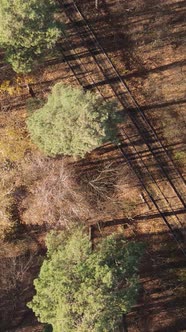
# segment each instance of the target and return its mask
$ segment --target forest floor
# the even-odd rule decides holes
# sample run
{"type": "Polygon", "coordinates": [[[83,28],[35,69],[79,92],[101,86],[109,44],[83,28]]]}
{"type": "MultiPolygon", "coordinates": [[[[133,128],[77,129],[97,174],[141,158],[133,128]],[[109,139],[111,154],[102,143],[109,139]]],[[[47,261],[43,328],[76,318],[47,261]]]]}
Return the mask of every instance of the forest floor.
{"type": "MultiPolygon", "coordinates": [[[[95,0],[77,0],[76,2],[104,48],[129,87],[131,92],[153,125],[160,139],[166,147],[182,175],[185,176],[186,151],[185,146],[186,101],[185,90],[185,31],[185,23],[186,1],[168,0],[133,0],[129,1],[119,0],[99,0],[99,10],[95,10],[95,0]]],[[[123,233],[127,238],[145,242],[147,246],[146,254],[140,270],[141,289],[138,302],[131,313],[127,315],[128,332],[147,332],[186,331],[185,311],[186,289],[186,275],[184,258],[171,237],[161,217],[148,201],[141,196],[142,189],[134,174],[122,159],[121,155],[114,146],[109,145],[95,151],[82,161],[76,162],[69,158],[67,162],[76,173],[77,182],[87,184],[87,179],[95,182],[100,173],[109,184],[108,199],[98,197],[99,202],[92,206],[92,198],[89,203],[91,208],[98,211],[90,221],[95,224],[94,236],[98,238],[114,232],[123,233]],[[111,179],[108,175],[108,170],[112,171],[111,179]],[[113,171],[116,177],[112,184],[113,171]]],[[[6,80],[15,89],[13,93],[2,92],[0,98],[1,154],[0,158],[2,174],[7,182],[8,190],[14,193],[17,204],[14,214],[18,215],[23,228],[19,239],[10,243],[2,243],[0,258],[3,266],[10,274],[23,271],[22,280],[16,284],[9,279],[9,286],[2,296],[4,307],[0,309],[0,317],[3,323],[1,332],[40,332],[43,328],[36,321],[26,306],[33,294],[32,282],[37,273],[45,252],[44,240],[47,229],[46,225],[28,224],[26,210],[30,213],[29,207],[32,203],[29,192],[34,192],[35,179],[30,176],[30,161],[42,157],[30,141],[26,129],[25,120],[27,116],[26,103],[30,97],[24,82],[28,80],[37,98],[46,98],[53,85],[60,81],[77,86],[76,79],[61,56],[56,51],[56,56],[48,60],[31,75],[19,81],[9,66],[1,63],[0,86],[6,80]],[[15,267],[14,271],[10,270],[10,265],[15,267]],[[25,268],[28,259],[29,267],[25,268]],[[12,319],[8,322],[10,314],[12,319]]],[[[61,158],[47,162],[54,166],[57,172],[61,166],[61,158]]],[[[106,88],[107,83],[102,82],[102,89],[106,88]]]]}

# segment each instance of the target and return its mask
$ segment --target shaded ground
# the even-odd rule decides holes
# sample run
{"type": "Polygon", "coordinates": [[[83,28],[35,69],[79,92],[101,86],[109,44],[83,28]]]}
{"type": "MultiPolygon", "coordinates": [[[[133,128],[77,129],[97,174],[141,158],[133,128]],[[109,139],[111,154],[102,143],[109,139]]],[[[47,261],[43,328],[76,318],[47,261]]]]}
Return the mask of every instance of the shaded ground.
{"type": "MultiPolygon", "coordinates": [[[[160,1],[155,3],[151,1],[106,1],[100,1],[100,9],[96,12],[94,2],[78,1],[79,5],[103,46],[126,81],[139,104],[146,113],[164,144],[171,153],[181,171],[185,174],[183,167],[185,160],[185,90],[184,71],[185,65],[184,14],[186,7],[185,1],[160,1]]],[[[145,239],[149,246],[149,253],[148,262],[142,269],[142,283],[143,291],[135,312],[128,316],[129,331],[186,331],[185,310],[185,265],[183,259],[179,262],[181,253],[172,251],[172,243],[160,219],[146,217],[137,224],[133,224],[130,234],[138,239],[145,239]]],[[[112,227],[108,228],[108,234],[118,228],[111,221],[112,227]]],[[[127,221],[120,220],[119,226],[127,221]]],[[[106,228],[102,231],[105,235],[106,228]]]]}
{"type": "Polygon", "coordinates": [[[105,49],[108,53],[128,84],[133,94],[150,119],[157,131],[157,132],[180,166],[185,162],[185,139],[184,130],[186,121],[185,108],[185,70],[186,66],[185,55],[185,17],[186,5],[185,1],[158,1],[154,2],[149,0],[127,1],[110,1],[100,1],[100,10],[96,11],[94,5],[94,1],[78,1],[79,6],[83,11],[85,15],[105,49]]]}
{"type": "MultiPolygon", "coordinates": [[[[186,1],[166,0],[162,1],[142,0],[133,0],[129,1],[119,0],[100,0],[100,11],[95,11],[95,1],[79,0],[77,2],[111,58],[123,76],[140,105],[146,113],[156,129],[159,136],[170,151],[181,171],[184,175],[183,167],[185,160],[185,139],[184,135],[185,125],[185,84],[184,80],[185,68],[185,46],[184,42],[185,30],[184,24],[185,18],[186,1]]],[[[144,240],[147,244],[147,253],[141,269],[141,292],[137,306],[127,317],[129,332],[147,332],[186,331],[185,312],[184,304],[185,298],[185,264],[180,253],[176,248],[162,221],[152,208],[149,201],[140,196],[141,190],[131,174],[126,171],[123,182],[124,189],[122,197],[120,193],[120,204],[116,204],[110,208],[110,201],[101,205],[99,214],[96,221],[104,222],[108,227],[102,227],[95,231],[95,236],[99,237],[116,231],[124,233],[126,237],[138,240],[144,240]]],[[[37,97],[45,98],[52,85],[61,80],[74,85],[77,83],[62,57],[57,54],[34,73],[34,81],[31,85],[37,97]]],[[[5,93],[1,98],[1,126],[6,126],[11,117],[14,122],[17,116],[20,120],[16,122],[18,127],[23,127],[26,115],[25,108],[25,100],[31,96],[23,85],[19,95],[11,96],[5,93]]],[[[33,316],[27,315],[25,304],[33,293],[32,284],[28,283],[29,291],[24,298],[17,297],[17,301],[23,301],[23,306],[11,307],[14,303],[9,304],[9,314],[13,317],[14,323],[8,328],[3,328],[2,332],[23,332],[40,331],[41,327],[35,325],[33,316]],[[13,329],[18,319],[18,327],[13,329]]],[[[121,162],[117,152],[113,146],[107,146],[99,152],[95,152],[85,161],[76,164],[88,177],[88,173],[95,174],[95,169],[102,166],[104,160],[121,162]]],[[[14,75],[9,66],[1,67],[1,82],[5,79],[13,80],[14,75]]],[[[35,268],[32,278],[37,274],[37,268],[35,268]]],[[[102,81],[103,89],[106,82],[102,81]]],[[[81,53],[80,57],[87,56],[81,53]]]]}

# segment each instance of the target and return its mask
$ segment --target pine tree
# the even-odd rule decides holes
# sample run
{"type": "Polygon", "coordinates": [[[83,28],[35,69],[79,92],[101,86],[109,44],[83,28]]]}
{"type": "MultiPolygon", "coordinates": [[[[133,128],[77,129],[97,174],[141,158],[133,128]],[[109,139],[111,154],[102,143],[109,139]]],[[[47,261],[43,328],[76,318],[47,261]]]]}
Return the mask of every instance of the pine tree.
{"type": "Polygon", "coordinates": [[[127,242],[123,237],[109,236],[97,245],[96,249],[92,252],[90,243],[88,237],[82,228],[78,227],[67,232],[55,233],[48,236],[47,241],[48,252],[47,257],[41,268],[39,276],[34,282],[36,293],[32,301],[28,305],[35,313],[40,322],[51,324],[53,327],[53,332],[105,332],[103,331],[113,332],[118,326],[121,321],[122,314],[128,312],[135,303],[139,288],[138,277],[138,266],[143,250],[143,245],[139,243],[127,242]]]}
{"type": "Polygon", "coordinates": [[[59,83],[53,87],[52,92],[48,97],[48,101],[43,107],[32,114],[27,123],[31,138],[38,147],[50,156],[55,156],[60,154],[67,155],[79,156],[83,157],[88,152],[98,147],[105,142],[116,140],[117,128],[117,124],[121,119],[114,102],[106,102],[95,94],[90,92],[84,92],[82,89],[65,86],[59,83]]]}
{"type": "Polygon", "coordinates": [[[0,0],[0,46],[5,48],[7,61],[12,64],[13,68],[17,72],[27,72],[31,71],[34,61],[40,57],[48,49],[53,48],[60,35],[61,31],[59,24],[55,19],[54,14],[56,9],[55,0],[31,0],[27,1],[23,0],[0,0]]]}

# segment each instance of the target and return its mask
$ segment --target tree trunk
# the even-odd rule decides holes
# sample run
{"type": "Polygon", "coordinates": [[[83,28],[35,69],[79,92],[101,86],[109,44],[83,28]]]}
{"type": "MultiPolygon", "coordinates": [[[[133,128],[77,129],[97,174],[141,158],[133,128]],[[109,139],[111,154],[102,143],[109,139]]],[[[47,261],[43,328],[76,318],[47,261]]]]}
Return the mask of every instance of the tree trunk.
{"type": "Polygon", "coordinates": [[[91,250],[93,251],[94,248],[93,243],[93,225],[90,225],[89,228],[89,240],[91,243],[91,250]]]}
{"type": "Polygon", "coordinates": [[[124,313],[122,316],[122,332],[128,332],[127,324],[126,320],[126,316],[124,313]]]}
{"type": "Polygon", "coordinates": [[[25,85],[27,86],[28,91],[32,98],[35,98],[35,94],[32,88],[29,84],[25,85]]]}
{"type": "Polygon", "coordinates": [[[95,8],[98,9],[99,1],[100,0],[95,0],[95,8]]]}

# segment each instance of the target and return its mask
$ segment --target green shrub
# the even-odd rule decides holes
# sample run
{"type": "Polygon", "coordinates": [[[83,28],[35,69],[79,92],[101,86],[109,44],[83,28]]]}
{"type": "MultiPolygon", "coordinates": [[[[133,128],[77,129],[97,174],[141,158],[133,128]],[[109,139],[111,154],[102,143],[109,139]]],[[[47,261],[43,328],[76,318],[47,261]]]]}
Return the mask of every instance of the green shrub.
{"type": "Polygon", "coordinates": [[[41,268],[39,276],[34,282],[36,290],[36,294],[33,299],[28,305],[35,313],[40,322],[51,324],[54,332],[95,332],[114,331],[120,322],[123,313],[128,312],[135,303],[139,288],[137,271],[138,271],[139,260],[142,255],[143,249],[143,245],[139,243],[128,242],[121,237],[110,236],[102,241],[92,253],[90,241],[82,228],[77,227],[67,232],[53,233],[47,237],[48,255],[41,268]]]}
{"type": "Polygon", "coordinates": [[[117,124],[121,119],[116,106],[116,102],[106,102],[95,94],[90,92],[84,92],[82,89],[65,86],[60,83],[54,86],[46,104],[43,107],[32,114],[28,120],[27,123],[31,138],[35,144],[49,156],[55,156],[60,154],[67,155],[79,156],[83,157],[87,153],[108,141],[112,141],[116,140],[117,128],[117,124]]]}
{"type": "Polygon", "coordinates": [[[186,161],[186,152],[184,151],[176,151],[174,154],[174,158],[178,163],[180,166],[184,166],[186,161]]]}
{"type": "Polygon", "coordinates": [[[12,1],[8,0],[0,0],[0,43],[1,47],[5,48],[7,61],[11,64],[14,70],[19,73],[30,72],[32,69],[33,64],[35,60],[41,57],[46,50],[54,47],[60,35],[61,31],[59,25],[55,19],[54,14],[56,9],[55,0],[31,0],[27,1],[23,0],[16,0],[12,1]]]}

